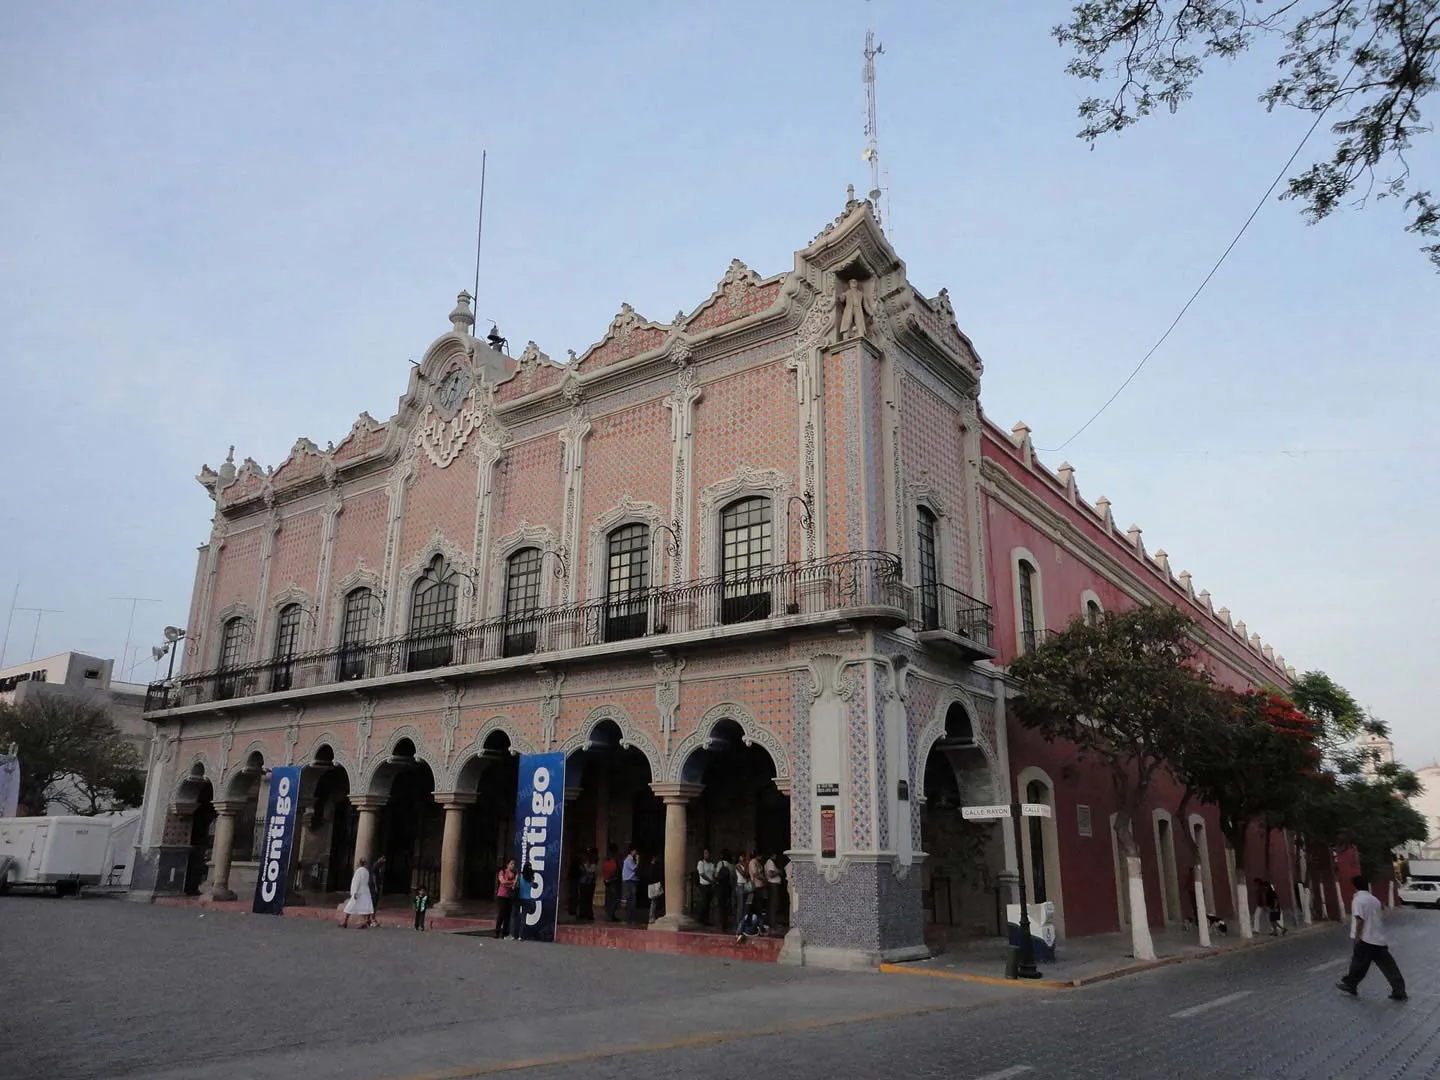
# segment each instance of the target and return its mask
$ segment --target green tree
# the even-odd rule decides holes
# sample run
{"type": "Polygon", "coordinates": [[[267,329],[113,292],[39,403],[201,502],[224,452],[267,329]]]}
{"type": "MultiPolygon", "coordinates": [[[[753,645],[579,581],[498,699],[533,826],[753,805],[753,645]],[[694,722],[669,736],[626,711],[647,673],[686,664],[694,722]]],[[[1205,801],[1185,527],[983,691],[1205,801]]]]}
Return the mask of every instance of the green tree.
{"type": "Polygon", "coordinates": [[[19,705],[0,703],[0,745],[17,744],[20,768],[20,812],[43,816],[49,803],[56,801],[72,813],[91,815],[138,804],[144,791],[140,757],[132,744],[116,729],[103,705],[59,694],[40,694],[19,705]]]}
{"type": "Polygon", "coordinates": [[[1236,860],[1235,899],[1243,936],[1249,936],[1249,924],[1244,915],[1250,908],[1244,862],[1251,825],[1284,816],[1301,796],[1301,790],[1320,762],[1320,752],[1313,742],[1313,724],[1286,699],[1268,691],[1235,692],[1223,689],[1216,694],[1224,709],[1223,719],[1214,724],[1176,760],[1174,770],[1188,789],[1217,808],[1220,828],[1236,860]]]}
{"type": "MultiPolygon", "coordinates": [[[[1173,112],[1191,95],[1208,59],[1230,59],[1259,46],[1274,51],[1278,74],[1258,97],[1268,110],[1281,106],[1332,119],[1330,155],[1289,178],[1282,198],[1298,200],[1308,221],[1325,219],[1350,196],[1400,199],[1409,215],[1406,231],[1425,237],[1440,237],[1440,202],[1412,184],[1407,154],[1416,136],[1432,130],[1420,113],[1423,100],[1436,89],[1440,50],[1440,0],[1140,0],[1088,0],[1073,6],[1069,22],[1052,30],[1057,40],[1074,51],[1066,72],[1083,79],[1110,84],[1109,97],[1092,96],[1080,104],[1081,136],[1092,142],[1108,133],[1119,132],[1162,106],[1173,112]]],[[[1422,248],[1440,270],[1440,242],[1422,248]]]]}
{"type": "Polygon", "coordinates": [[[1092,624],[1080,618],[1032,652],[1016,658],[1008,669],[1021,688],[1015,706],[1019,721],[1048,740],[1072,743],[1079,757],[1098,760],[1107,768],[1117,801],[1116,831],[1129,879],[1132,940],[1136,957],[1153,958],[1134,824],[1155,777],[1177,757],[1191,727],[1213,715],[1216,697],[1209,676],[1195,667],[1194,621],[1173,607],[1157,606],[1106,614],[1092,624]]]}

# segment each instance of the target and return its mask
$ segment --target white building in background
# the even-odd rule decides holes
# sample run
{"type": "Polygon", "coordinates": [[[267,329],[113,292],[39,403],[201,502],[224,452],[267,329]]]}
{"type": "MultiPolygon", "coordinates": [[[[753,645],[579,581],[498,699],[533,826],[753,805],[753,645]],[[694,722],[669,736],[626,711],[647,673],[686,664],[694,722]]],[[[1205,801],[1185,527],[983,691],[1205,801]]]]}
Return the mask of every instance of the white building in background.
{"type": "Polygon", "coordinates": [[[1425,788],[1420,794],[1409,800],[1412,807],[1424,817],[1429,831],[1429,838],[1425,843],[1411,845],[1410,854],[1411,858],[1440,859],[1440,763],[1433,763],[1414,771],[1425,788]]]}
{"type": "MultiPolygon", "coordinates": [[[[147,759],[150,740],[150,728],[142,718],[147,686],[113,680],[114,661],[70,651],[0,669],[0,701],[20,705],[44,696],[58,695],[85,700],[105,707],[113,724],[134,745],[142,763],[147,759]]],[[[70,812],[53,802],[45,811],[52,814],[70,812]]]]}

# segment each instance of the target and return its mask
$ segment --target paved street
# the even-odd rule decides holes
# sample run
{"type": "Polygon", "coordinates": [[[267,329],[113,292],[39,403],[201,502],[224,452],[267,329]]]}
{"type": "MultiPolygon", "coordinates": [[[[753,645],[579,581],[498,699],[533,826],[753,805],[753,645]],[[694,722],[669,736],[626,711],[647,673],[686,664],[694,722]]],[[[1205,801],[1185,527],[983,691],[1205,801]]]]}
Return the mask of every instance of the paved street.
{"type": "Polygon", "coordinates": [[[526,944],[396,930],[342,932],[318,920],[266,918],[94,900],[10,897],[0,903],[0,936],[8,977],[0,988],[0,1077],[347,1078],[351,1080],[450,1080],[520,1069],[525,1077],[723,1077],[783,1073],[789,1080],[896,1075],[979,1080],[1110,1077],[1440,1077],[1440,912],[1409,911],[1392,920],[1397,955],[1410,983],[1411,1002],[1391,1003],[1376,972],[1353,1000],[1334,990],[1349,940],[1335,927],[1216,959],[1195,961],[1079,990],[1014,989],[917,976],[830,973],[700,959],[526,944]]]}

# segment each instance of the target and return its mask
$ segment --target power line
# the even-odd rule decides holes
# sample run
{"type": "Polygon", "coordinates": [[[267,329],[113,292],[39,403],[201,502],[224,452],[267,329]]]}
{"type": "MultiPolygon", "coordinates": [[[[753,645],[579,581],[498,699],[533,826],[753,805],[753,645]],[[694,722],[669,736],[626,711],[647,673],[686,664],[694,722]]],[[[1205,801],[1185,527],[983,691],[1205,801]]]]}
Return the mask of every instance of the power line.
{"type": "MultiPolygon", "coordinates": [[[[1151,347],[1111,396],[1078,430],[1057,447],[1040,451],[1048,453],[1061,451],[1082,434],[1108,409],[1139,373],[1154,354],[1168,338],[1227,258],[1289,170],[1291,166],[1338,96],[1338,92],[1316,116],[1314,121],[1231,241],[1158,340],[1151,347]]],[[[1349,77],[1348,72],[1341,88],[1349,77]]]]}

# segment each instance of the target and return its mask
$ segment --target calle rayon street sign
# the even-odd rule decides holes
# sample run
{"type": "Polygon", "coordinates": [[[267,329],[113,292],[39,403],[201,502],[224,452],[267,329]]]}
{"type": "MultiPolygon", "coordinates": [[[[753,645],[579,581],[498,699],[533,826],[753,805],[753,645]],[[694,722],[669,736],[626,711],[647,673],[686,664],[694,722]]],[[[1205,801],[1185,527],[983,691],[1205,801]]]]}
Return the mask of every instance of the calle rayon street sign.
{"type": "MultiPolygon", "coordinates": [[[[962,807],[962,817],[967,820],[992,820],[1007,819],[1011,817],[1011,804],[998,804],[985,806],[970,806],[962,807]]],[[[1027,804],[1020,804],[1021,815],[1025,817],[1038,817],[1047,818],[1051,817],[1051,808],[1046,804],[1027,804]]]]}

